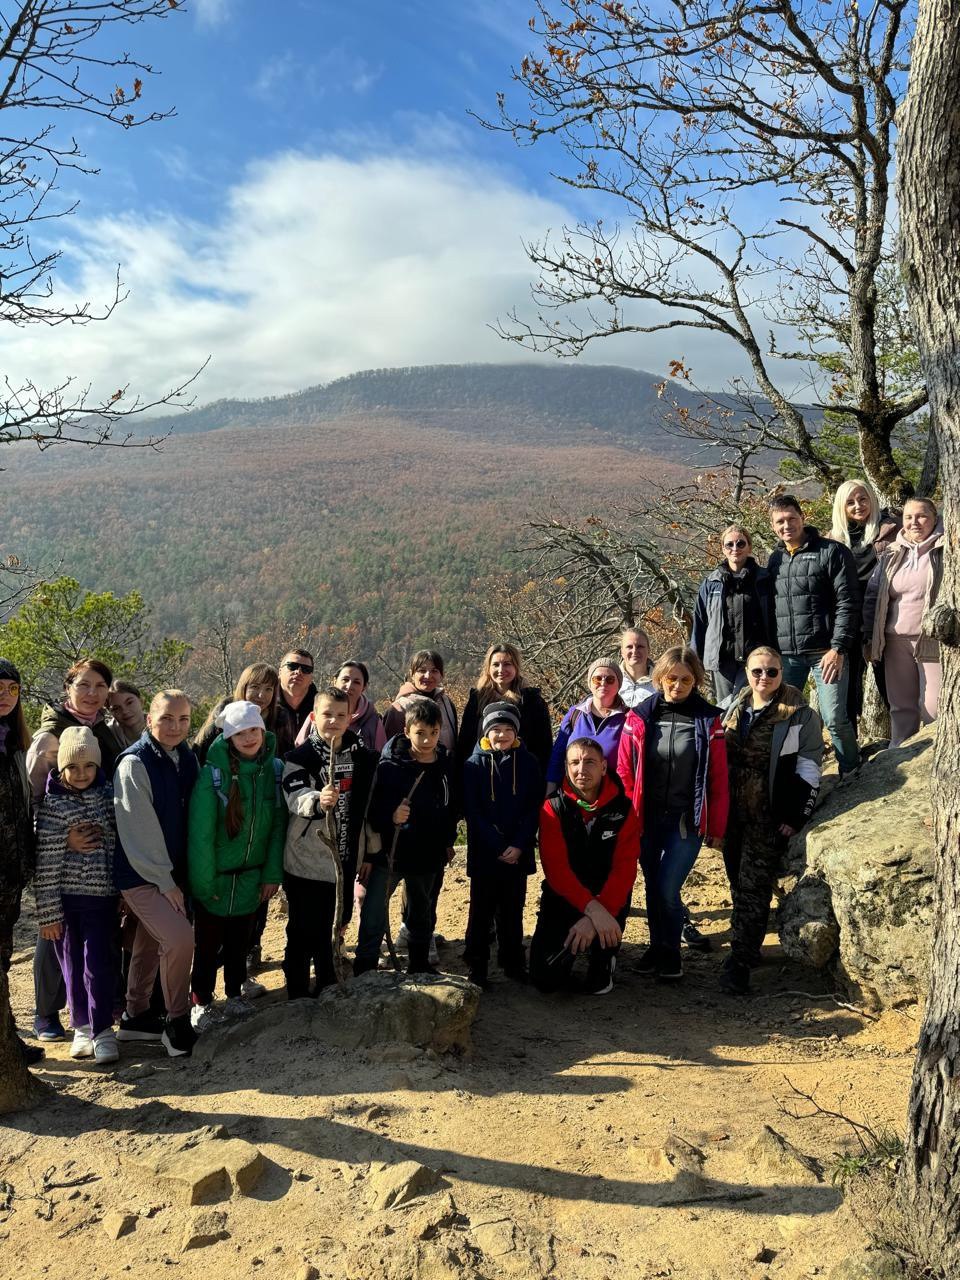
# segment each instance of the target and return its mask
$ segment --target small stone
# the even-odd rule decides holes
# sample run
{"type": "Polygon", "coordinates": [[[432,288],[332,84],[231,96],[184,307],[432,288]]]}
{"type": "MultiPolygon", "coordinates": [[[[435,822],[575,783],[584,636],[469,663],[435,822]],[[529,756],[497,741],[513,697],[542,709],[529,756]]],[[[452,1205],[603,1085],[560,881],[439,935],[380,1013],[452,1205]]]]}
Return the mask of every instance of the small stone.
{"type": "Polygon", "coordinates": [[[311,1264],[306,1264],[296,1272],[296,1280],[318,1280],[319,1273],[316,1267],[311,1264]]]}
{"type": "Polygon", "coordinates": [[[193,1215],[184,1235],[181,1252],[196,1248],[206,1247],[227,1238],[229,1234],[226,1229],[227,1217],[225,1213],[219,1210],[203,1210],[193,1215]]]}
{"type": "Polygon", "coordinates": [[[298,1168],[292,1172],[293,1180],[303,1182],[312,1181],[313,1175],[300,1168],[298,1168]]]}
{"type": "Polygon", "coordinates": [[[377,1120],[385,1117],[389,1114],[387,1108],[378,1104],[376,1104],[369,1107],[364,1114],[364,1119],[369,1122],[377,1120]]]}
{"type": "Polygon", "coordinates": [[[748,1252],[751,1261],[763,1264],[768,1264],[775,1260],[776,1255],[776,1251],[770,1248],[765,1243],[761,1242],[754,1245],[748,1252]]]}
{"type": "Polygon", "coordinates": [[[819,1161],[802,1153],[785,1138],[769,1126],[765,1124],[759,1136],[747,1149],[745,1155],[747,1163],[794,1182],[819,1183],[823,1182],[823,1168],[819,1161]]]}
{"type": "Polygon", "coordinates": [[[102,1220],[101,1225],[102,1229],[109,1239],[115,1241],[135,1230],[138,1215],[129,1212],[111,1211],[102,1220]]]}
{"type": "Polygon", "coordinates": [[[373,1196],[374,1208],[381,1210],[400,1206],[422,1195],[428,1194],[438,1189],[443,1184],[440,1175],[434,1170],[413,1160],[394,1165],[379,1164],[372,1167],[369,1181],[373,1196]]]}
{"type": "Polygon", "coordinates": [[[407,1091],[413,1088],[412,1080],[406,1072],[399,1071],[389,1076],[386,1082],[386,1087],[392,1091],[407,1091]]]}
{"type": "Polygon", "coordinates": [[[489,1257],[499,1257],[515,1251],[517,1246],[516,1226],[508,1219],[501,1219],[490,1222],[482,1223],[471,1228],[473,1236],[482,1252],[489,1257]]]}

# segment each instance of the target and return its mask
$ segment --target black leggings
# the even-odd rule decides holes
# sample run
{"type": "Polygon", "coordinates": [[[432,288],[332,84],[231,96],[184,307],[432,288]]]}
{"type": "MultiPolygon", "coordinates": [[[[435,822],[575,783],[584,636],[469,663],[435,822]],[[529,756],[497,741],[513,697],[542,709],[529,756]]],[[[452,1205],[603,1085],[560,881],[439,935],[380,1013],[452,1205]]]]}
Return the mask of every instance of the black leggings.
{"type": "Polygon", "coordinates": [[[213,999],[219,962],[223,964],[225,993],[228,998],[240,996],[242,985],[247,976],[246,958],[256,913],[239,916],[217,916],[195,902],[194,907],[195,950],[191,981],[195,1003],[208,1004],[213,999]]]}

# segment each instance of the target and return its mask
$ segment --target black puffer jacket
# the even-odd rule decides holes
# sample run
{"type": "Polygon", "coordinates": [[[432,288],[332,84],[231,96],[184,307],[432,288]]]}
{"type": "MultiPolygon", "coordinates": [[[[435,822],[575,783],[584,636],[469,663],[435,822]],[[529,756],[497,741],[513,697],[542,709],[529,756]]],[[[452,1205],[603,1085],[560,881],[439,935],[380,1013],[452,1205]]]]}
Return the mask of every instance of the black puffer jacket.
{"type": "Polygon", "coordinates": [[[849,653],[859,637],[859,585],[853,556],[846,546],[821,537],[817,529],[805,525],[802,546],[791,556],[781,544],[771,555],[767,567],[773,586],[777,646],[785,654],[822,652],[832,648],[843,654],[849,653]]]}

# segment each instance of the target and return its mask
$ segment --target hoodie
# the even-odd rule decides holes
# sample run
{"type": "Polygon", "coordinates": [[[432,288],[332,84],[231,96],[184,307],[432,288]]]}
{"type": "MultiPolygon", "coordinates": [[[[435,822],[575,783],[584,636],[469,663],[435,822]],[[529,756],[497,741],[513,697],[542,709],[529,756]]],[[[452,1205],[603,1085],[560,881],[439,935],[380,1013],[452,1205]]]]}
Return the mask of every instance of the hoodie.
{"type": "Polygon", "coordinates": [[[866,588],[863,607],[863,633],[870,659],[875,662],[881,660],[887,632],[918,637],[916,655],[920,662],[935,662],[939,660],[939,641],[923,634],[924,619],[937,600],[943,571],[943,526],[939,521],[929,537],[920,544],[908,542],[901,530],[892,546],[882,553],[866,588]]]}
{"type": "Polygon", "coordinates": [[[408,874],[420,875],[440,871],[446,863],[446,850],[455,843],[457,824],[456,807],[452,782],[452,756],[441,743],[437,746],[434,761],[424,764],[413,757],[407,737],[401,733],[388,740],[376,768],[368,812],[369,825],[382,841],[382,851],[375,859],[385,864],[396,834],[394,870],[399,877],[408,874]],[[407,822],[398,828],[394,825],[393,814],[401,802],[410,796],[411,812],[407,822]]]}
{"type": "Polygon", "coordinates": [[[476,746],[463,768],[463,809],[466,820],[468,845],[467,876],[487,874],[506,865],[498,862],[499,857],[507,847],[521,848],[522,855],[517,865],[522,875],[531,875],[535,870],[534,847],[544,790],[543,776],[539,764],[519,739],[511,749],[503,751],[494,750],[485,736],[476,746]]]}

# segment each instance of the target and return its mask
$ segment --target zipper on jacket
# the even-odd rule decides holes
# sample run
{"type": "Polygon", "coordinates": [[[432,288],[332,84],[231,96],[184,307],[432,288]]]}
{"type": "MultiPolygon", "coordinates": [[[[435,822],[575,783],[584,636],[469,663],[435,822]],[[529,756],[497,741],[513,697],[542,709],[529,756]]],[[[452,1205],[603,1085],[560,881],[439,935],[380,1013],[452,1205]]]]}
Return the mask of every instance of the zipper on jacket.
{"type": "MultiPolygon", "coordinates": [[[[797,653],[794,612],[793,607],[792,584],[791,578],[795,555],[791,555],[786,548],[784,554],[788,557],[787,580],[787,601],[790,626],[791,652],[797,653]]],[[[799,554],[799,550],[794,554],[799,554]]]]}

